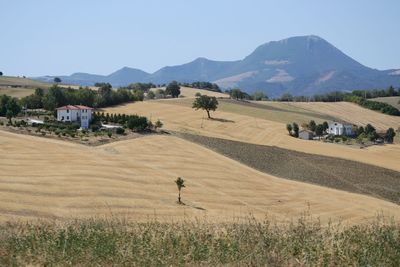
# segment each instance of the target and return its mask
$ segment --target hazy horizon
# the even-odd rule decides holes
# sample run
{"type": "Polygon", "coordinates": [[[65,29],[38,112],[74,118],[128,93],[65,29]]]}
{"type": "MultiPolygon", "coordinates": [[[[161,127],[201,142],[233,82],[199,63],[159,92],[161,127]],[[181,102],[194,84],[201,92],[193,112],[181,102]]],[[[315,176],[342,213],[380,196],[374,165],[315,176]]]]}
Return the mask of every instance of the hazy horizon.
{"type": "Polygon", "coordinates": [[[199,57],[228,61],[242,59],[263,43],[302,35],[317,35],[326,40],[348,55],[366,66],[382,70],[400,68],[400,54],[397,47],[400,42],[397,27],[399,20],[400,2],[394,0],[374,3],[367,3],[360,0],[349,2],[341,0],[330,3],[312,0],[300,3],[296,1],[281,1],[277,3],[270,1],[232,1],[222,0],[217,2],[208,0],[199,2],[177,1],[120,1],[112,3],[105,1],[61,1],[56,4],[51,1],[22,2],[24,1],[2,1],[3,14],[0,18],[4,42],[0,51],[0,70],[6,75],[32,76],[53,75],[68,75],[78,71],[106,75],[126,66],[143,70],[151,73],[162,67],[187,63],[199,57]]]}

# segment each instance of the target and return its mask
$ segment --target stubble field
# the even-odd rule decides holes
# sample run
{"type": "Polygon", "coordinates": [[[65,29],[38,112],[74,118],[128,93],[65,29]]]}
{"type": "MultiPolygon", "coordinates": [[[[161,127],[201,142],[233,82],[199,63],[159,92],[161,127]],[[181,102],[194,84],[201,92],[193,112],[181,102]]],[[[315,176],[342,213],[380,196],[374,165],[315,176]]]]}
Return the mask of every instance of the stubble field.
{"type": "Polygon", "coordinates": [[[207,218],[213,221],[228,221],[238,217],[245,217],[251,214],[260,219],[267,215],[281,222],[296,218],[307,210],[323,221],[343,219],[350,223],[359,223],[376,216],[380,212],[388,216],[400,216],[399,206],[389,202],[365,196],[283,179],[262,173],[193,143],[171,136],[163,135],[146,137],[109,144],[98,147],[90,147],[49,139],[0,132],[0,152],[3,156],[0,165],[0,220],[63,219],[103,217],[121,217],[136,220],[145,220],[155,218],[167,221],[180,219],[207,218]],[[186,180],[186,187],[183,191],[183,200],[186,205],[176,204],[177,190],[173,180],[180,175],[186,180]]]}

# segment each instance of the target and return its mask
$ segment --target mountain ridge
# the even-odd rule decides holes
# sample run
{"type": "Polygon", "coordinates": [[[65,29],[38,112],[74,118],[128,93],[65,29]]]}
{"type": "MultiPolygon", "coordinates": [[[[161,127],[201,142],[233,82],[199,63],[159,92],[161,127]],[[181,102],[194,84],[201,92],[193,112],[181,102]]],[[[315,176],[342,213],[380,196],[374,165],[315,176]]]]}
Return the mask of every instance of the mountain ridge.
{"type": "MultiPolygon", "coordinates": [[[[92,85],[96,82],[108,82],[115,86],[124,86],[136,82],[150,82],[158,84],[167,83],[174,79],[181,82],[207,81],[214,82],[226,89],[236,87],[250,93],[256,90],[260,90],[274,97],[279,96],[284,93],[290,93],[294,95],[309,95],[334,91],[348,91],[358,89],[373,89],[400,85],[400,70],[396,69],[386,70],[379,70],[370,68],[358,62],[319,36],[313,35],[291,37],[277,41],[271,41],[258,46],[252,53],[240,60],[230,61],[218,61],[200,57],[190,62],[181,65],[167,66],[160,69],[153,73],[148,73],[139,69],[124,67],[108,75],[98,75],[86,73],[75,73],[69,76],[58,76],[66,83],[84,85],[92,85]]],[[[34,78],[43,81],[51,82],[55,75],[34,78]]]]}

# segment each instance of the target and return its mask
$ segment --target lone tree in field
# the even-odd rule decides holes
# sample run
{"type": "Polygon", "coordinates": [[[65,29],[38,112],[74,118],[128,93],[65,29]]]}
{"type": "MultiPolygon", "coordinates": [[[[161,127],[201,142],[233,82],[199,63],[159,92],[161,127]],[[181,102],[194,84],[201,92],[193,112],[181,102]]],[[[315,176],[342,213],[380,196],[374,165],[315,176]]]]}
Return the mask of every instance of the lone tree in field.
{"type": "Polygon", "coordinates": [[[175,182],[178,188],[178,203],[182,204],[180,203],[182,203],[181,200],[181,190],[184,186],[185,188],[184,181],[181,177],[178,177],[175,182]]]}
{"type": "Polygon", "coordinates": [[[59,77],[55,77],[54,80],[55,83],[61,83],[61,79],[59,77]]]}
{"type": "Polygon", "coordinates": [[[167,95],[171,95],[174,98],[178,97],[180,94],[181,93],[179,83],[178,85],[177,81],[173,81],[169,83],[165,91],[165,92],[167,95]]]}
{"type": "Polygon", "coordinates": [[[0,71],[0,76],[3,76],[3,72],[0,71]]]}
{"type": "Polygon", "coordinates": [[[193,103],[192,109],[193,108],[197,109],[195,110],[201,109],[205,110],[207,113],[209,119],[211,118],[210,113],[210,111],[214,111],[216,110],[218,106],[218,102],[216,98],[217,97],[211,97],[206,95],[202,95],[198,97],[197,97],[193,103]]]}

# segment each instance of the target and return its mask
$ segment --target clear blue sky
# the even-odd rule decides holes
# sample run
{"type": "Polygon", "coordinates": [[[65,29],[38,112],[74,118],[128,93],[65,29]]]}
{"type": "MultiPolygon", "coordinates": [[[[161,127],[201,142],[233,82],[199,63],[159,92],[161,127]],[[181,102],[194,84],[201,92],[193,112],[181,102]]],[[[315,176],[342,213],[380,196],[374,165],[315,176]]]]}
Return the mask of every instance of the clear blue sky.
{"type": "Polygon", "coordinates": [[[186,63],[198,57],[204,57],[217,60],[232,60],[241,59],[250,53],[259,45],[272,40],[277,40],[293,36],[315,34],[327,40],[347,54],[367,66],[379,69],[400,68],[400,0],[369,1],[355,0],[336,0],[332,1],[312,0],[273,1],[261,0],[150,0],[136,1],[64,0],[42,1],[0,0],[0,23],[1,27],[0,50],[0,70],[6,75],[21,75],[32,76],[70,74],[74,72],[86,72],[100,74],[108,74],[124,66],[139,68],[151,73],[164,66],[186,63]]]}

